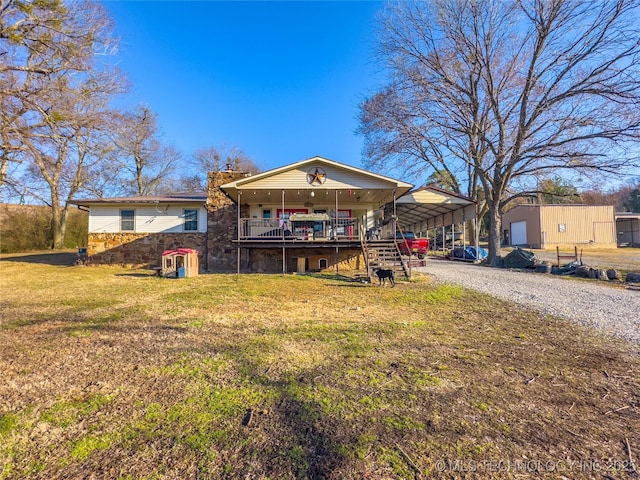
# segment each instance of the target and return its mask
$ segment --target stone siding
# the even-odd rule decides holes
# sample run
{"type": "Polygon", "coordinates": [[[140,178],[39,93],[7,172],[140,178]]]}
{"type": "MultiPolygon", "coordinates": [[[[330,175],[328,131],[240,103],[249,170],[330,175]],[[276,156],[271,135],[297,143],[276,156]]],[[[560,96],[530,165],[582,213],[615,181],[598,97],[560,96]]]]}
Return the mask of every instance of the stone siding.
{"type": "Polygon", "coordinates": [[[219,186],[245,176],[237,172],[209,172],[208,177],[208,198],[207,202],[208,218],[207,228],[208,232],[208,240],[207,244],[208,250],[208,271],[217,272],[235,272],[237,268],[237,247],[232,241],[236,239],[237,231],[237,209],[235,203],[221,190],[219,186]]]}
{"type": "Polygon", "coordinates": [[[104,264],[157,267],[161,266],[161,256],[163,251],[172,249],[183,248],[196,249],[199,253],[200,270],[204,270],[206,266],[206,233],[147,233],[143,234],[129,233],[89,233],[87,252],[90,264],[104,264]]]}

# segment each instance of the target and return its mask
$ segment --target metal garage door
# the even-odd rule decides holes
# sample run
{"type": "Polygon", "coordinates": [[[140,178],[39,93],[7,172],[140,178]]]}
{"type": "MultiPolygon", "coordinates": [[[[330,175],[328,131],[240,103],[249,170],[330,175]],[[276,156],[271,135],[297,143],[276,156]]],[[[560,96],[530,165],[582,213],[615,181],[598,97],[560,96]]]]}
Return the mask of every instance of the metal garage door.
{"type": "Polygon", "coordinates": [[[526,221],[517,222],[511,223],[511,245],[523,245],[527,244],[526,221]]]}

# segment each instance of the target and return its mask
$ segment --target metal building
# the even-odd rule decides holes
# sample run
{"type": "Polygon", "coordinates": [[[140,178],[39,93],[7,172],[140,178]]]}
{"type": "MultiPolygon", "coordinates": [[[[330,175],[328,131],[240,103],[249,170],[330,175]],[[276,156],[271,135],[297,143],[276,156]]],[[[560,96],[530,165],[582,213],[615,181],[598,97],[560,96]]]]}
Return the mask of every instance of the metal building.
{"type": "Polygon", "coordinates": [[[502,219],[503,245],[524,246],[536,249],[545,249],[557,247],[563,248],[574,246],[593,246],[599,248],[617,248],[616,226],[613,206],[561,205],[540,205],[522,204],[515,207],[504,214],[502,219]]]}

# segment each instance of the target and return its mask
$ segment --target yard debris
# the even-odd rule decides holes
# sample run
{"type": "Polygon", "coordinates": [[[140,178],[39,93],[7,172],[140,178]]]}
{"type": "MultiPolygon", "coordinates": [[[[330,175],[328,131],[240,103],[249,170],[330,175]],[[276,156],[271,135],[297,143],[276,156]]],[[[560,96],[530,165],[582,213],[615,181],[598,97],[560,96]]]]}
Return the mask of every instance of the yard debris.
{"type": "Polygon", "coordinates": [[[607,411],[604,415],[608,415],[619,412],[620,411],[630,408],[627,404],[626,406],[620,407],[616,409],[607,411]]]}
{"type": "Polygon", "coordinates": [[[398,449],[409,464],[414,470],[422,476],[424,476],[423,472],[422,471],[415,463],[408,454],[404,451],[400,445],[396,442],[395,444],[398,449]]]}
{"type": "Polygon", "coordinates": [[[509,268],[534,268],[540,263],[538,258],[533,252],[524,250],[517,246],[516,249],[510,252],[503,260],[504,267],[509,268]]]}
{"type": "Polygon", "coordinates": [[[539,264],[536,267],[535,271],[538,273],[551,273],[553,268],[552,264],[548,262],[543,262],[539,264]]]}
{"type": "Polygon", "coordinates": [[[488,257],[488,253],[486,249],[479,247],[476,251],[476,248],[471,246],[464,247],[458,246],[452,249],[449,254],[449,258],[458,259],[470,260],[475,261],[480,261],[484,260],[488,257]]]}
{"type": "Polygon", "coordinates": [[[619,271],[615,269],[609,269],[606,271],[607,277],[610,280],[619,280],[621,279],[621,275],[619,271]]]}
{"type": "Polygon", "coordinates": [[[585,266],[578,260],[569,263],[561,267],[552,267],[552,274],[566,275],[573,274],[579,269],[585,266]]]}
{"type": "Polygon", "coordinates": [[[640,272],[628,272],[626,276],[625,281],[628,283],[640,283],[640,272]]]}
{"type": "Polygon", "coordinates": [[[539,378],[539,376],[541,375],[537,374],[535,375],[531,378],[527,380],[526,380],[525,384],[529,384],[533,382],[534,380],[535,382],[535,379],[539,378]]]}
{"type": "Polygon", "coordinates": [[[628,438],[625,437],[625,441],[627,453],[629,461],[629,466],[631,471],[633,472],[637,472],[633,459],[630,444],[628,438]]]}
{"type": "Polygon", "coordinates": [[[251,425],[253,418],[254,414],[254,410],[252,409],[248,409],[243,419],[242,424],[243,426],[248,427],[251,425]]]}

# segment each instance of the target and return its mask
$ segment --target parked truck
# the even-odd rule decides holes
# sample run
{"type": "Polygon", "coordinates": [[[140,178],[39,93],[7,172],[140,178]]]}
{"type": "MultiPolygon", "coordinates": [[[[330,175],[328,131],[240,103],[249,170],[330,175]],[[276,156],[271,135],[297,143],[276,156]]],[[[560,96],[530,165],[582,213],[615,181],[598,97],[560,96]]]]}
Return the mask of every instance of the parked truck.
{"type": "Polygon", "coordinates": [[[403,232],[397,232],[396,238],[401,254],[406,255],[415,255],[420,259],[425,258],[429,249],[429,239],[416,237],[414,232],[408,231],[403,232]]]}

